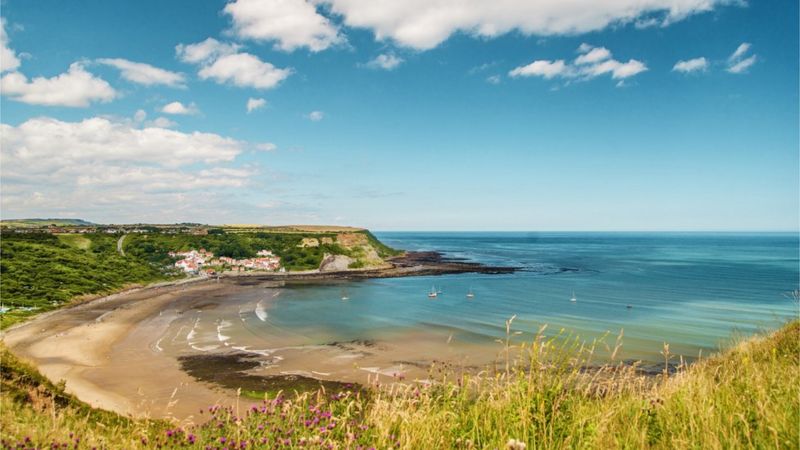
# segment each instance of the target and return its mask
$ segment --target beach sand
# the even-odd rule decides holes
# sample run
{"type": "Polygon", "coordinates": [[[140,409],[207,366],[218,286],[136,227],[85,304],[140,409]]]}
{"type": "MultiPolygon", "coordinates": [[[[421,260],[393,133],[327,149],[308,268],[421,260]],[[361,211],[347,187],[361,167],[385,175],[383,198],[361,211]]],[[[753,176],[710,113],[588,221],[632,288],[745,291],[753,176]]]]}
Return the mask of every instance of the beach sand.
{"type": "Polygon", "coordinates": [[[222,289],[224,285],[208,282],[141,289],[135,292],[118,294],[40,316],[5,333],[3,341],[17,355],[34,363],[42,373],[54,382],[65,380],[67,391],[93,406],[127,415],[155,417],[171,417],[192,421],[200,408],[219,403],[224,405],[236,400],[230,394],[199,383],[182,371],[175,360],[151,348],[150,337],[158,332],[157,327],[167,325],[157,320],[166,305],[191,293],[203,295],[222,289]]]}

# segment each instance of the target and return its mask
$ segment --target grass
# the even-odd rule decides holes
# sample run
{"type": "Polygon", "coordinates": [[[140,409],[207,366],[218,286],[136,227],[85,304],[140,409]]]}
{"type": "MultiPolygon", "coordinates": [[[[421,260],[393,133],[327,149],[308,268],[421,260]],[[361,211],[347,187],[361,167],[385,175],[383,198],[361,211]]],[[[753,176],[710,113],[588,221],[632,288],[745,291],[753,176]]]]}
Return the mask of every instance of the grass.
{"type": "Polygon", "coordinates": [[[58,234],[57,236],[58,240],[65,244],[81,250],[87,250],[90,248],[92,241],[88,238],[82,235],[78,234],[58,234]]]}
{"type": "MultiPolygon", "coordinates": [[[[3,396],[0,423],[5,444],[10,447],[29,438],[28,447],[80,440],[79,448],[175,448],[293,448],[298,447],[352,449],[362,448],[425,449],[460,448],[514,449],[621,448],[675,449],[799,448],[800,440],[800,321],[791,322],[775,332],[740,341],[723,353],[654,377],[641,375],[633,367],[614,362],[587,371],[595,351],[574,340],[539,335],[531,342],[513,346],[508,339],[501,348],[502,362],[497,370],[459,376],[447,367],[431,368],[432,384],[396,383],[370,386],[365,394],[352,390],[307,392],[296,396],[272,396],[251,410],[211,407],[203,415],[208,421],[186,429],[167,422],[140,419],[132,420],[92,410],[47,381],[4,349],[2,353],[3,396]]],[[[514,336],[509,321],[507,334],[514,336]]]]}

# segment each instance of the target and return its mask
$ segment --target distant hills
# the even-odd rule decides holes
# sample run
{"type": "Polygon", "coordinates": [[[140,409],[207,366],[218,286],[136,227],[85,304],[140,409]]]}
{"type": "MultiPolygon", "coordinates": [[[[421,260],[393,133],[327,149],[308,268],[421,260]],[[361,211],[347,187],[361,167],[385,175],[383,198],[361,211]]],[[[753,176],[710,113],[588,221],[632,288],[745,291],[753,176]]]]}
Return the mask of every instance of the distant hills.
{"type": "Polygon", "coordinates": [[[51,225],[58,226],[88,226],[95,225],[94,223],[81,219],[57,218],[31,218],[29,219],[11,219],[1,220],[0,224],[10,227],[39,227],[51,225]]]}

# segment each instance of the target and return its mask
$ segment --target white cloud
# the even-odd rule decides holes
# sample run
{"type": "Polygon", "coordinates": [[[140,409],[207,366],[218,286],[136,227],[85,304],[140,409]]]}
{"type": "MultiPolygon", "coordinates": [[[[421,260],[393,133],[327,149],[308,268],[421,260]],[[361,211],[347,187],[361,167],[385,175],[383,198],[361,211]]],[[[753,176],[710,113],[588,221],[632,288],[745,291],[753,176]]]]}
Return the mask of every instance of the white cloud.
{"type": "Polygon", "coordinates": [[[264,107],[267,103],[265,99],[261,98],[248,98],[246,105],[246,109],[248,113],[264,107]]]}
{"type": "Polygon", "coordinates": [[[144,110],[140,109],[135,112],[134,117],[134,122],[140,123],[144,121],[146,119],[147,115],[147,114],[144,110]]]}
{"type": "Polygon", "coordinates": [[[401,64],[404,60],[392,53],[388,53],[384,54],[380,54],[375,58],[366,63],[366,67],[377,69],[392,70],[401,64]]]}
{"type": "Polygon", "coordinates": [[[209,163],[233,160],[242,150],[243,142],[209,133],[194,132],[190,134],[158,128],[137,129],[124,122],[115,122],[107,118],[95,117],[78,122],[67,122],[45,117],[28,119],[17,127],[0,124],[3,156],[13,157],[31,166],[31,172],[36,172],[38,168],[49,170],[74,163],[113,162],[124,162],[137,164],[155,163],[170,167],[175,167],[197,163],[209,163]]]}
{"type": "Polygon", "coordinates": [[[500,83],[502,80],[500,75],[491,75],[486,78],[486,80],[488,83],[496,85],[500,83]]]}
{"type": "Polygon", "coordinates": [[[684,60],[678,61],[671,70],[684,73],[691,73],[701,71],[706,71],[708,67],[708,62],[705,57],[692,58],[694,59],[684,60]]]}
{"type": "Polygon", "coordinates": [[[269,1],[251,0],[236,0],[225,5],[224,12],[232,17],[234,33],[242,38],[264,41],[275,42],[275,47],[285,51],[292,51],[298,48],[305,47],[314,52],[325,50],[331,46],[344,41],[337,28],[329,19],[318,13],[315,1],[297,0],[273,0],[269,1]]]}
{"type": "Polygon", "coordinates": [[[733,63],[741,59],[742,56],[751,49],[751,44],[746,42],[739,45],[735,51],[729,56],[728,61],[733,63]]]}
{"type": "Polygon", "coordinates": [[[174,87],[184,87],[185,78],[183,74],[178,73],[155,67],[148,64],[130,61],[125,59],[117,58],[112,59],[106,58],[96,60],[97,62],[114,67],[120,70],[123,78],[129,81],[147,86],[154,85],[164,85],[174,87]]]}
{"type": "Polygon", "coordinates": [[[146,127],[165,128],[172,128],[177,126],[177,123],[165,117],[161,116],[153,120],[146,123],[146,127]]]}
{"type": "Polygon", "coordinates": [[[562,75],[568,70],[564,60],[551,61],[545,60],[537,60],[525,66],[521,66],[514,69],[509,72],[509,76],[516,78],[516,77],[527,76],[541,76],[547,79],[562,75]]]}
{"type": "Polygon", "coordinates": [[[26,76],[17,72],[6,73],[0,80],[0,89],[3,95],[8,96],[14,100],[30,104],[54,106],[87,107],[91,102],[107,102],[112,100],[117,96],[117,92],[104,80],[86,71],[81,63],[73,63],[67,72],[51,78],[38,77],[28,80],[26,76]]]}
{"type": "Polygon", "coordinates": [[[756,53],[745,58],[744,56],[750,51],[751,44],[747,43],[742,43],[737,48],[729,57],[727,63],[728,65],[726,70],[730,73],[737,74],[746,73],[749,68],[757,62],[757,57],[756,53]]]}
{"type": "Polygon", "coordinates": [[[161,112],[168,114],[177,115],[190,115],[197,114],[199,111],[194,103],[192,103],[187,106],[178,101],[173,102],[169,103],[162,107],[161,112]]]}
{"type": "MultiPolygon", "coordinates": [[[[549,79],[557,77],[571,79],[586,80],[610,73],[612,79],[619,80],[624,80],[648,70],[647,66],[643,62],[633,59],[624,62],[614,59],[611,52],[603,47],[596,47],[586,44],[582,44],[578,49],[579,55],[572,63],[568,63],[563,60],[537,60],[527,65],[518,67],[508,72],[511,77],[524,77],[537,76],[549,79]]],[[[623,82],[616,85],[623,86],[623,82]]]]}
{"type": "Polygon", "coordinates": [[[277,146],[273,143],[261,143],[256,145],[256,149],[260,151],[269,152],[273,151],[277,149],[277,146]]]}
{"type": "Polygon", "coordinates": [[[324,112],[320,111],[313,111],[306,115],[308,119],[315,122],[320,121],[324,118],[324,112]]]}
{"type": "Polygon", "coordinates": [[[236,53],[240,48],[239,44],[222,43],[213,38],[208,38],[204,41],[193,44],[178,44],[175,48],[177,57],[182,61],[188,63],[197,64],[206,63],[222,56],[236,53]]]}
{"type": "Polygon", "coordinates": [[[240,87],[251,87],[261,89],[273,88],[292,73],[292,69],[281,69],[261,60],[255,56],[247,53],[239,53],[220,57],[209,65],[202,68],[198,73],[202,79],[212,79],[220,83],[229,82],[240,87]]]}
{"type": "Polygon", "coordinates": [[[609,59],[611,57],[611,53],[606,47],[593,47],[583,42],[577,51],[582,54],[575,59],[575,64],[590,64],[609,59]]]}
{"type": "Polygon", "coordinates": [[[198,64],[200,68],[198,74],[201,79],[210,79],[221,84],[229,83],[241,87],[250,87],[260,89],[268,89],[276,86],[293,72],[290,68],[282,69],[263,61],[251,54],[238,51],[239,45],[221,43],[210,37],[202,42],[194,44],[180,44],[176,46],[176,54],[179,59],[185,62],[198,64]]]}
{"type": "Polygon", "coordinates": [[[719,5],[730,3],[730,0],[618,0],[608,1],[586,0],[506,0],[500,1],[468,0],[320,0],[330,5],[331,13],[341,16],[345,26],[370,29],[378,40],[392,40],[401,45],[423,50],[435,47],[457,32],[463,32],[475,36],[492,38],[515,30],[526,35],[538,35],[542,36],[586,33],[603,29],[610,25],[657,20],[663,27],[692,15],[711,10],[719,5]]]}
{"type": "Polygon", "coordinates": [[[727,71],[731,73],[737,74],[746,73],[749,68],[754,65],[757,60],[757,55],[753,55],[740,61],[728,67],[727,71]]]}
{"type": "Polygon", "coordinates": [[[19,67],[21,63],[15,52],[9,46],[9,40],[5,30],[6,23],[5,18],[0,18],[0,72],[3,72],[15,70],[19,67]]]}
{"type": "Polygon", "coordinates": [[[213,220],[221,214],[241,214],[252,209],[252,205],[232,205],[232,198],[261,179],[255,167],[237,165],[235,158],[248,147],[244,142],[214,134],[197,132],[184,133],[151,125],[140,129],[128,121],[113,121],[106,118],[96,117],[77,122],[68,122],[40,116],[15,126],[0,124],[0,161],[3,195],[0,200],[4,213],[21,216],[60,214],[67,211],[86,217],[97,217],[101,220],[116,218],[130,221],[213,220]]]}

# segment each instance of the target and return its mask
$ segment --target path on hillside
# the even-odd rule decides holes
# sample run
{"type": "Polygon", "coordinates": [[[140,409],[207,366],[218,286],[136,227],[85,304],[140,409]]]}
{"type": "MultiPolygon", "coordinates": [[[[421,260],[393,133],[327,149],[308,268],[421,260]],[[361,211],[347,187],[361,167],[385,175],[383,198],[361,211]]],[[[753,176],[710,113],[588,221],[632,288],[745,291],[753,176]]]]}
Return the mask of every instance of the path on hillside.
{"type": "Polygon", "coordinates": [[[125,256],[125,253],[123,249],[123,243],[127,235],[128,234],[125,234],[121,236],[117,242],[117,251],[121,254],[119,255],[125,256]]]}

